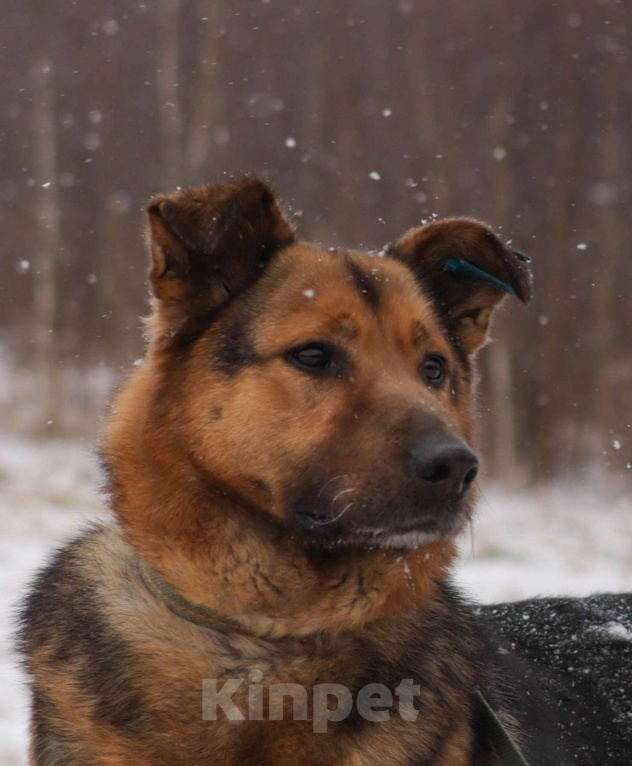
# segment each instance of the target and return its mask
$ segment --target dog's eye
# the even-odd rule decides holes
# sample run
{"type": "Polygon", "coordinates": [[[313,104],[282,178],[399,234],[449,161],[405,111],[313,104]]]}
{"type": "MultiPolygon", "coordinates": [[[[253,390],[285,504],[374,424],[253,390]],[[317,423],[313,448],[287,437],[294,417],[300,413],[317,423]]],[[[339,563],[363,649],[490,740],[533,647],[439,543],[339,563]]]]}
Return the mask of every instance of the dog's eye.
{"type": "Polygon", "coordinates": [[[321,343],[310,343],[310,344],[299,347],[289,352],[288,358],[292,363],[300,368],[310,372],[324,372],[330,370],[333,366],[333,349],[321,343]]]}
{"type": "Polygon", "coordinates": [[[444,358],[438,355],[428,355],[424,361],[422,367],[422,373],[426,382],[433,385],[439,385],[445,380],[445,362],[444,358]]]}

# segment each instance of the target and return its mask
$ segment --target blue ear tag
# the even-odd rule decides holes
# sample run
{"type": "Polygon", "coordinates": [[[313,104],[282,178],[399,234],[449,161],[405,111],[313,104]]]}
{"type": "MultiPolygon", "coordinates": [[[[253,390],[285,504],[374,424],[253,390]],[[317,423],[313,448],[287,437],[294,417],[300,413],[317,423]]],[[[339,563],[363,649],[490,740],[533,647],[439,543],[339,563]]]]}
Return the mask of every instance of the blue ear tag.
{"type": "Polygon", "coordinates": [[[509,248],[513,254],[515,254],[519,259],[520,260],[526,263],[527,263],[531,262],[532,258],[530,256],[519,250],[514,248],[509,248]]]}
{"type": "Polygon", "coordinates": [[[453,257],[448,257],[442,262],[443,271],[452,273],[458,276],[466,277],[482,283],[487,284],[495,288],[511,295],[515,295],[515,290],[507,283],[494,276],[474,265],[464,260],[453,257]]]}

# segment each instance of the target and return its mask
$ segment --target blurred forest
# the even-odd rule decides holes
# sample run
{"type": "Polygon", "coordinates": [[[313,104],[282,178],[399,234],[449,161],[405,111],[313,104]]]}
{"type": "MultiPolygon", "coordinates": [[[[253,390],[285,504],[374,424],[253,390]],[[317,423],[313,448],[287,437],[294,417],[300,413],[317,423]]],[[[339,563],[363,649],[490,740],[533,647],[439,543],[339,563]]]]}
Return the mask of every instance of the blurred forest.
{"type": "Polygon", "coordinates": [[[615,0],[346,0],[26,0],[3,5],[0,29],[0,226],[0,417],[5,428],[44,434],[96,434],[107,391],[143,351],[139,316],[147,312],[146,255],[143,242],[144,206],[151,195],[241,172],[263,173],[275,186],[304,239],[376,249],[432,216],[463,214],[486,220],[507,240],[533,257],[536,297],[529,309],[508,302],[495,326],[495,342],[481,355],[480,433],[493,473],[505,482],[535,481],[595,467],[632,477],[632,324],[630,320],[632,160],[632,4],[615,0]]]}

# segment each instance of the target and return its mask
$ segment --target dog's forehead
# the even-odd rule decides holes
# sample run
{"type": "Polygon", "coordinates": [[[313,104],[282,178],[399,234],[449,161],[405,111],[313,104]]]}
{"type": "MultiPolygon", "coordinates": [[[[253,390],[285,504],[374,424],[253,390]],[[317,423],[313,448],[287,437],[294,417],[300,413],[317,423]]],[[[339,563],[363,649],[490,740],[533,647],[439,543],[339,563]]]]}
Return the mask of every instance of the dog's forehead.
{"type": "Polygon", "coordinates": [[[269,272],[264,289],[268,293],[267,308],[272,316],[295,314],[331,313],[337,311],[346,311],[361,315],[373,314],[387,321],[401,321],[407,318],[412,322],[422,322],[433,328],[436,324],[431,302],[423,293],[412,272],[403,264],[385,254],[342,249],[325,249],[317,246],[301,243],[288,248],[278,256],[269,272]]]}

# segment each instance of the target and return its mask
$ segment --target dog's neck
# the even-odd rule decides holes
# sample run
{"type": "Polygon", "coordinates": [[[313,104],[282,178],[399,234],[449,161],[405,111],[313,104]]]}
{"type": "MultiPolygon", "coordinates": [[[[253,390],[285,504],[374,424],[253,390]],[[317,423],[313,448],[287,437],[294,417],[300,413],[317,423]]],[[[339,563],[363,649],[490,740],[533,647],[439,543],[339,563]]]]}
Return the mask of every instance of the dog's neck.
{"type": "MultiPolygon", "coordinates": [[[[167,522],[163,534],[143,530],[129,523],[131,507],[127,506],[121,517],[126,538],[144,559],[190,602],[210,609],[241,624],[247,632],[269,637],[302,636],[322,631],[357,630],[372,620],[395,616],[432,598],[454,555],[452,543],[433,543],[406,555],[393,551],[378,550],[349,552],[344,554],[318,554],[310,551],[280,527],[263,519],[248,518],[249,511],[213,497],[206,505],[195,499],[199,514],[198,539],[193,544],[189,536],[180,539],[167,522]]],[[[177,518],[179,508],[164,497],[154,499],[165,512],[163,518],[177,518]]]]}
{"type": "Polygon", "coordinates": [[[139,437],[142,429],[134,406],[122,396],[117,402],[119,427],[106,431],[102,453],[110,478],[111,505],[127,540],[143,558],[189,601],[239,622],[250,632],[272,637],[306,635],[321,631],[358,630],[372,620],[393,617],[433,598],[455,555],[454,543],[444,540],[432,542],[407,554],[393,550],[357,550],[334,554],[310,551],[301,540],[264,512],[250,507],[216,486],[197,471],[193,462],[176,444],[167,450],[163,439],[155,445],[139,437]]]}

